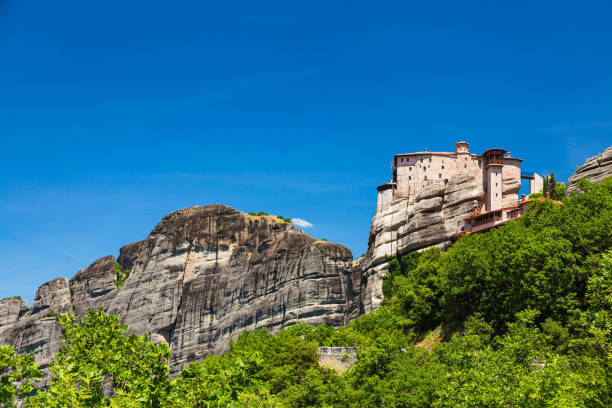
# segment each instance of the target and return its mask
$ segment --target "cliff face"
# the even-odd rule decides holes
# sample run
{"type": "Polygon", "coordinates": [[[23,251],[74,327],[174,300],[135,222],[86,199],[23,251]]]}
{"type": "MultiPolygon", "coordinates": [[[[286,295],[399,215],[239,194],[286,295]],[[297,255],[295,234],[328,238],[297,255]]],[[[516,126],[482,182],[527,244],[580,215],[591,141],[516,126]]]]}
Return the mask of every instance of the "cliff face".
{"type": "MultiPolygon", "coordinates": [[[[68,281],[64,278],[57,278],[40,286],[35,296],[34,303],[32,309],[26,309],[28,303],[22,302],[18,318],[8,325],[0,326],[0,344],[11,344],[17,353],[32,353],[40,367],[45,369],[61,346],[61,328],[54,314],[70,312],[72,308],[70,291],[68,281]]],[[[5,299],[0,304],[0,310],[12,303],[15,299],[5,299]]],[[[46,378],[41,385],[46,385],[48,378],[46,378]]]]}
{"type": "Polygon", "coordinates": [[[611,147],[606,148],[604,152],[596,156],[587,159],[585,163],[576,169],[576,171],[568,180],[566,194],[569,195],[570,193],[579,191],[577,184],[580,179],[584,178],[589,181],[595,183],[600,183],[605,178],[612,175],[612,145],[611,147]]]}
{"type": "MultiPolygon", "coordinates": [[[[412,200],[405,199],[385,200],[387,204],[379,207],[372,221],[369,237],[368,251],[356,269],[361,277],[360,292],[360,313],[366,313],[378,307],[382,299],[382,278],[388,272],[387,256],[423,249],[435,245],[445,248],[451,244],[457,233],[461,231],[466,219],[476,207],[480,207],[484,197],[484,192],[481,185],[473,175],[465,174],[456,176],[447,183],[434,181],[412,200]]],[[[513,193],[515,189],[508,187],[508,194],[513,193]]]]}
{"type": "Polygon", "coordinates": [[[206,354],[223,352],[227,349],[229,340],[244,330],[265,327],[274,332],[296,323],[341,325],[346,322],[350,313],[357,310],[359,282],[351,270],[352,254],[342,245],[318,241],[290,224],[271,216],[250,216],[228,207],[216,205],[189,208],[167,215],[146,239],[121,248],[118,262],[130,272],[120,290],[115,285],[115,258],[111,255],[98,260],[69,280],[59,278],[39,287],[33,309],[26,309],[20,300],[10,299],[0,302],[0,344],[12,344],[18,353],[33,352],[38,362],[46,366],[61,344],[59,326],[50,311],[61,313],[71,312],[81,316],[89,309],[102,305],[106,311],[117,314],[137,334],[151,333],[154,341],[166,342],[172,349],[171,370],[176,373],[186,363],[202,359],[206,354]]]}

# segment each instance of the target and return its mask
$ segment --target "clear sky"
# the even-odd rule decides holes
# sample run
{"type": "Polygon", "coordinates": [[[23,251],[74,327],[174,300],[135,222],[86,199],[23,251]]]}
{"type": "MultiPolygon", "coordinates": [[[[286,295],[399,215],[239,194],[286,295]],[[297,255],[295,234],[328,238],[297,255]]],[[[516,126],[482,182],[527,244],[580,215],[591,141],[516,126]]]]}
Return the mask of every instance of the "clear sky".
{"type": "Polygon", "coordinates": [[[348,245],[356,257],[365,251],[376,200],[376,186],[390,179],[389,163],[394,154],[424,149],[447,151],[460,139],[470,142],[470,150],[479,153],[490,147],[503,147],[524,160],[523,169],[543,173],[554,171],[564,181],[581,162],[612,144],[612,9],[609,2],[513,2],[257,1],[54,1],[0,0],[0,298],[17,294],[31,301],[38,285],[59,276],[69,277],[101,256],[116,254],[121,245],[144,238],[164,214],[181,208],[218,202],[246,211],[260,211],[305,219],[314,225],[307,233],[348,245]]]}

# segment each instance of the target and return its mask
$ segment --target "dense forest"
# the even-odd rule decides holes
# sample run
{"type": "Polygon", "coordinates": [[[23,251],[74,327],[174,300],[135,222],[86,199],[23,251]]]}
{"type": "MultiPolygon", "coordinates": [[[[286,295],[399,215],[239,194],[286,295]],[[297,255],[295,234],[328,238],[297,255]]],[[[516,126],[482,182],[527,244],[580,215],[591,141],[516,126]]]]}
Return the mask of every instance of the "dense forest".
{"type": "Polygon", "coordinates": [[[242,333],[223,356],[211,356],[185,367],[178,378],[169,377],[167,362],[171,352],[165,344],[152,344],[147,336],[128,335],[116,316],[90,310],[80,323],[71,315],[57,316],[63,328],[64,345],[51,366],[52,380],[49,386],[35,393],[31,384],[41,375],[31,356],[17,356],[9,346],[0,346],[0,401],[9,406],[20,397],[28,407],[467,407],[611,407],[612,399],[612,177],[597,186],[581,180],[582,194],[563,198],[563,205],[547,200],[534,201],[525,216],[486,233],[463,236],[445,253],[436,248],[392,257],[383,285],[385,298],[380,309],[356,319],[346,327],[296,325],[273,335],[263,329],[242,333]],[[347,372],[323,367],[318,362],[318,346],[344,346],[357,348],[357,361],[347,372]]]}

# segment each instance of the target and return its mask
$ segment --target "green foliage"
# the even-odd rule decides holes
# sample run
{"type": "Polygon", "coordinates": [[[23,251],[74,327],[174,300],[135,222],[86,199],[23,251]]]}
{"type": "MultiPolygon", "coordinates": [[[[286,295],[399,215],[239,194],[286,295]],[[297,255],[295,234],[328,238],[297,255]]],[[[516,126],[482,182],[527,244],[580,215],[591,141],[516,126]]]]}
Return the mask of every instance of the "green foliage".
{"type": "Polygon", "coordinates": [[[117,316],[105,314],[100,307],[98,311],[90,309],[81,322],[77,323],[74,316],[68,314],[60,317],[59,321],[62,327],[62,337],[64,344],[49,367],[50,372],[54,374],[51,385],[28,400],[25,406],[34,407],[103,407],[107,406],[124,407],[160,407],[165,406],[173,382],[168,376],[167,362],[170,355],[169,348],[164,344],[152,344],[149,336],[126,335],[128,328],[121,324],[117,316]]]}
{"type": "Polygon", "coordinates": [[[225,228],[221,226],[222,227],[217,228],[216,233],[219,234],[220,234],[225,231],[225,228]]]}
{"type": "MultiPolygon", "coordinates": [[[[116,286],[118,291],[121,289],[130,273],[130,270],[117,262],[116,261],[114,267],[115,271],[115,275],[116,277],[114,282],[116,286]]],[[[73,289],[71,289],[71,294],[73,294],[73,289]]]]}
{"type": "Polygon", "coordinates": [[[433,248],[420,254],[413,253],[391,259],[389,263],[389,272],[383,282],[384,302],[406,318],[410,328],[420,332],[444,323],[447,332],[451,332],[474,313],[480,313],[494,328],[496,333],[503,333],[508,322],[520,311],[529,308],[539,310],[539,323],[551,319],[563,325],[573,322],[588,306],[587,291],[588,279],[595,279],[603,253],[612,246],[612,178],[608,178],[598,186],[581,181],[580,185],[584,193],[566,198],[562,206],[548,201],[532,203],[526,214],[518,220],[483,234],[471,234],[463,237],[444,254],[433,248]]]}
{"type": "Polygon", "coordinates": [[[21,297],[19,296],[12,296],[10,297],[6,297],[1,299],[0,302],[7,300],[16,299],[21,300],[21,297]]]}
{"type": "Polygon", "coordinates": [[[58,319],[62,316],[54,310],[50,310],[45,313],[43,317],[47,318],[48,317],[55,317],[53,318],[58,319]]]}
{"type": "Polygon", "coordinates": [[[15,406],[17,398],[22,398],[33,392],[33,381],[41,380],[42,376],[40,371],[35,363],[33,355],[16,355],[13,348],[8,345],[0,345],[0,404],[9,407],[15,406]]]}
{"type": "MultiPolygon", "coordinates": [[[[561,200],[564,198],[564,194],[567,187],[562,183],[558,183],[555,177],[554,172],[550,172],[552,173],[544,176],[543,181],[543,188],[541,196],[546,196],[546,193],[549,193],[551,199],[556,200],[561,200]]],[[[534,198],[539,197],[535,195],[530,195],[530,198],[534,198]]]]}
{"type": "MultiPolygon", "coordinates": [[[[534,202],[523,217],[487,233],[464,236],[444,254],[436,248],[391,258],[383,283],[384,299],[380,308],[358,318],[345,327],[294,325],[274,335],[263,329],[243,332],[232,342],[227,353],[187,365],[175,381],[168,376],[168,346],[151,344],[149,337],[128,335],[116,316],[106,315],[101,310],[89,312],[80,324],[70,315],[57,317],[63,327],[64,345],[49,368],[54,375],[51,386],[26,400],[26,406],[143,407],[424,407],[430,408],[471,407],[605,408],[612,404],[612,177],[595,186],[584,181],[578,182],[583,194],[569,196],[561,206],[548,201],[534,202]],[[318,346],[357,347],[357,363],[342,375],[318,365],[318,346]],[[426,347],[418,340],[428,333],[426,347]]],[[[27,394],[32,388],[5,388],[21,382],[16,378],[0,380],[3,401],[27,394]]],[[[10,349],[0,348],[0,374],[16,358],[10,349]]],[[[19,378],[35,378],[37,374],[31,357],[23,357],[22,367],[34,367],[19,378]]]]}

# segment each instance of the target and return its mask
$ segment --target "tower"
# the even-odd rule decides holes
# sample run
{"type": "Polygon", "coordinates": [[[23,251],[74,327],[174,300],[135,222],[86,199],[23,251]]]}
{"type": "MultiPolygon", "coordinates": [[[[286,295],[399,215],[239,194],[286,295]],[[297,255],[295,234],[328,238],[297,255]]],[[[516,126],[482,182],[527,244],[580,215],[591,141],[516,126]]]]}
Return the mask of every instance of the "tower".
{"type": "Polygon", "coordinates": [[[502,208],[502,172],[504,164],[504,155],[506,151],[502,149],[489,149],[483,153],[485,168],[485,178],[486,184],[485,188],[486,196],[485,210],[488,212],[497,210],[502,208]]]}
{"type": "Polygon", "coordinates": [[[469,144],[468,143],[464,141],[461,141],[456,143],[456,153],[468,153],[468,148],[469,144]]]}

